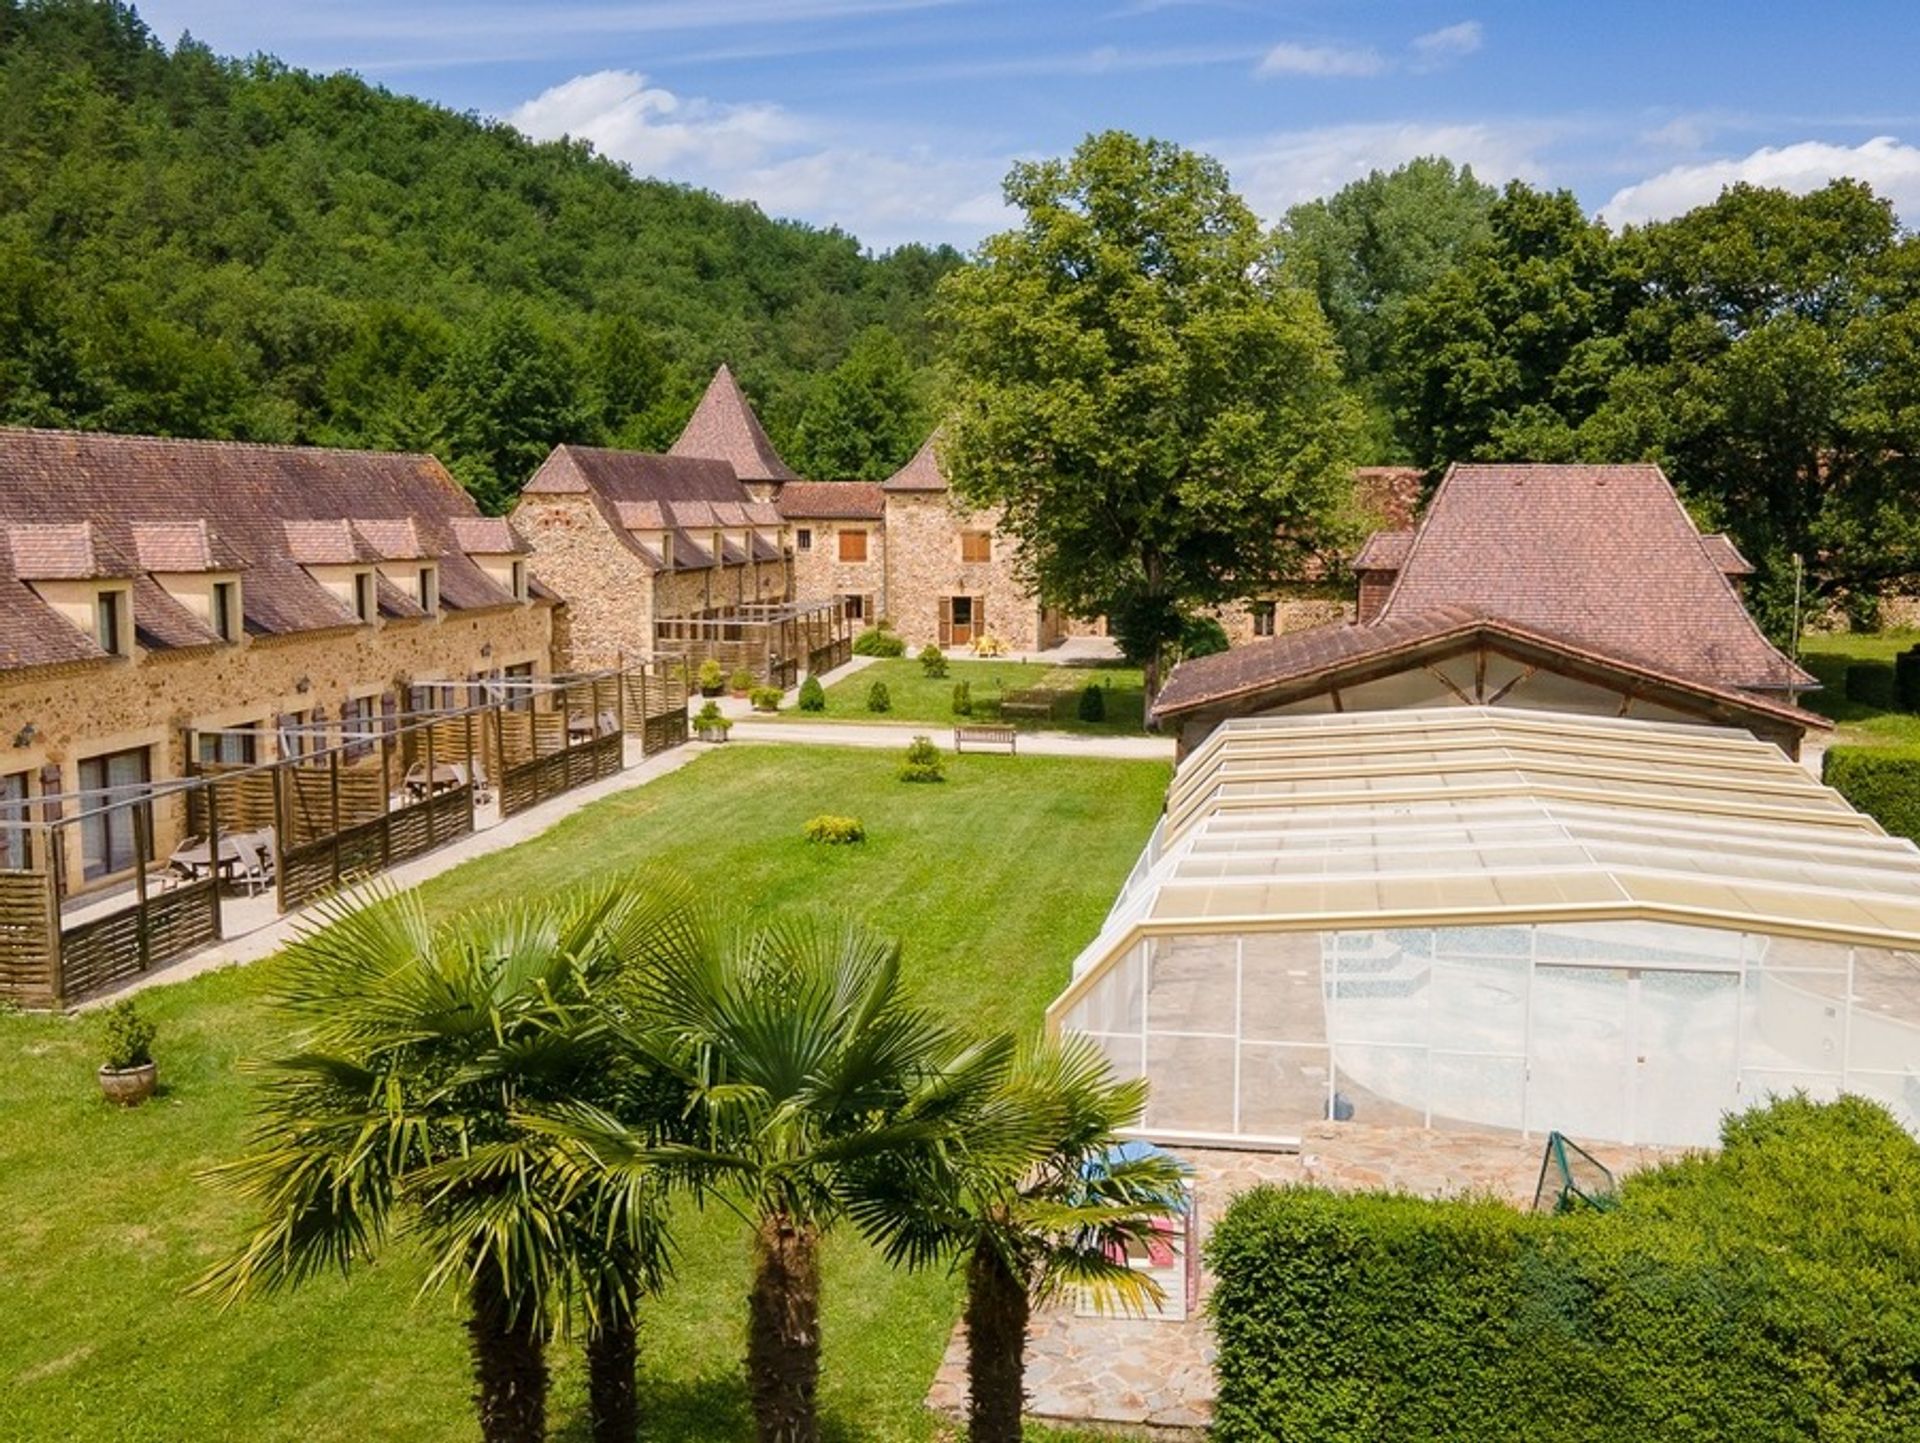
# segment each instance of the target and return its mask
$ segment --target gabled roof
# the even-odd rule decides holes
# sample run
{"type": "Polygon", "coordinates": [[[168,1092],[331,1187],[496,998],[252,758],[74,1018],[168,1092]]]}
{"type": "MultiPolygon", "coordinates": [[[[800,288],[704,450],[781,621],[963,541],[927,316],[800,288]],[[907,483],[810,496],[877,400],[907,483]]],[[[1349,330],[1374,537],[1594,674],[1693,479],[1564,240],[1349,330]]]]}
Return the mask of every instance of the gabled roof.
{"type": "Polygon", "coordinates": [[[1416,534],[1411,530],[1377,531],[1371,534],[1351,563],[1354,571],[1397,571],[1404,562],[1416,534]]]}
{"type": "Polygon", "coordinates": [[[1764,639],[1659,467],[1652,465],[1561,465],[1460,463],[1450,468],[1428,507],[1382,611],[1382,620],[1461,605],[1677,674],[1743,690],[1817,686],[1817,682],[1764,639]]]}
{"type": "Polygon", "coordinates": [[[1722,574],[1730,576],[1753,574],[1755,569],[1739,551],[1731,539],[1722,532],[1702,535],[1702,542],[1710,558],[1722,574]]]}
{"type": "Polygon", "coordinates": [[[1676,702],[1689,700],[1705,712],[1737,718],[1761,717],[1800,729],[1830,730],[1831,722],[1799,707],[1710,680],[1664,670],[1571,638],[1455,605],[1395,614],[1366,625],[1344,622],[1286,634],[1179,663],[1154,701],[1154,719],[1167,720],[1245,700],[1265,705],[1340,685],[1350,676],[1398,662],[1411,670],[1440,652],[1481,641],[1501,642],[1528,655],[1557,656],[1612,681],[1638,685],[1676,702]]]}
{"type": "Polygon", "coordinates": [[[472,556],[526,555],[531,553],[532,547],[513,527],[506,517],[454,517],[450,523],[455,542],[459,549],[472,556]]]}
{"type": "Polygon", "coordinates": [[[673,456],[716,459],[729,463],[737,480],[783,482],[799,479],[778,454],[727,364],[720,365],[686,425],[670,449],[673,456]]]}
{"type": "Polygon", "coordinates": [[[140,569],[88,521],[70,522],[15,522],[5,527],[13,574],[24,581],[44,581],[98,579],[124,579],[134,576],[140,569]]]}
{"type": "Polygon", "coordinates": [[[359,519],[352,523],[356,533],[381,561],[408,561],[428,559],[433,553],[428,550],[411,518],[359,519]]]}
{"type": "Polygon", "coordinates": [[[723,501],[744,502],[750,499],[729,465],[723,460],[562,444],[555,448],[523,489],[523,495],[595,493],[609,502],[723,501]]]}
{"type": "Polygon", "coordinates": [[[949,489],[940,465],[936,447],[939,434],[937,430],[922,445],[910,460],[881,485],[886,492],[941,492],[949,489]]]}
{"type": "Polygon", "coordinates": [[[881,484],[841,481],[837,482],[792,482],[782,487],[777,503],[781,516],[790,519],[851,519],[880,520],[884,515],[884,491],[881,484]]]}
{"type": "Polygon", "coordinates": [[[408,528],[420,555],[439,560],[442,602],[451,610],[506,605],[514,600],[471,562],[452,530],[454,520],[481,519],[473,500],[432,456],[0,427],[0,528],[8,537],[0,593],[0,668],[99,659],[99,648],[34,597],[13,557],[12,534],[28,528],[27,570],[49,564],[136,579],[134,621],[141,644],[153,649],[212,643],[209,634],[157,586],[138,583],[151,574],[245,569],[242,599],[247,629],[260,635],[290,633],[352,625],[348,610],[304,569],[308,565],[371,563],[378,554],[356,530],[356,522],[382,533],[408,528]],[[65,539],[47,549],[53,533],[31,528],[60,528],[65,539]],[[72,539],[85,534],[90,561],[72,539]]]}

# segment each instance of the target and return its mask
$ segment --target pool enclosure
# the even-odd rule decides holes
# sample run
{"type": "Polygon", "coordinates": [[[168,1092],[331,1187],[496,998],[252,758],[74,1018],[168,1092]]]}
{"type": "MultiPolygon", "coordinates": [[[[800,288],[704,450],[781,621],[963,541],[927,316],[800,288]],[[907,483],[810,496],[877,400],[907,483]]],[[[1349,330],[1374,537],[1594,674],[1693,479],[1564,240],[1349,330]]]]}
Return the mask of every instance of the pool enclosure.
{"type": "Polygon", "coordinates": [[[1514,1131],[1633,1143],[1712,1143],[1723,1113],[1796,1088],[1824,1098],[1848,1090],[1878,1099],[1920,1133],[1920,848],[1890,836],[1770,745],[1733,729],[1512,710],[1447,709],[1229,720],[1180,766],[1161,823],[1048,1022],[1098,1039],[1119,1072],[1152,1080],[1146,1132],[1169,1139],[1289,1142],[1323,1119],[1514,1131]]]}

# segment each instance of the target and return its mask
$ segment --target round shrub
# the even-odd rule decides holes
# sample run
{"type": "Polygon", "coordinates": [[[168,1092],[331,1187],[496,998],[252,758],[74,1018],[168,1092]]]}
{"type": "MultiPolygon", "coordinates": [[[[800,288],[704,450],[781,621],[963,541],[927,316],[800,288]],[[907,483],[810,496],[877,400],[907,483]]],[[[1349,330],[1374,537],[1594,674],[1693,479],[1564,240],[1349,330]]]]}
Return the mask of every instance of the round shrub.
{"type": "Polygon", "coordinates": [[[1083,689],[1078,702],[1078,717],[1082,722],[1099,723],[1106,719],[1106,710],[1104,689],[1096,683],[1090,683],[1083,689]]]}
{"type": "Polygon", "coordinates": [[[926,677],[930,679],[944,679],[948,673],[947,659],[938,646],[929,644],[919,654],[918,659],[926,677]]]}
{"type": "Polygon", "coordinates": [[[875,681],[870,687],[866,701],[867,711],[874,713],[886,713],[891,711],[890,691],[885,682],[875,681]]]}
{"type": "Polygon", "coordinates": [[[884,626],[877,626],[859,634],[853,643],[853,652],[857,655],[884,658],[899,658],[905,654],[906,645],[903,639],[884,626]]]}
{"type": "Polygon", "coordinates": [[[755,679],[752,673],[743,667],[732,672],[729,685],[732,691],[741,694],[749,694],[755,686],[755,679]]]}
{"type": "Polygon", "coordinates": [[[697,686],[704,695],[717,695],[724,687],[726,678],[724,669],[718,659],[708,658],[700,663],[697,672],[697,686]]]}
{"type": "Polygon", "coordinates": [[[770,685],[755,687],[750,692],[751,705],[756,712],[777,712],[783,693],[779,687],[770,685]]]}
{"type": "Polygon", "coordinates": [[[816,676],[809,675],[803,683],[798,693],[798,709],[804,712],[817,713],[824,712],[827,706],[825,689],[816,676]]]}
{"type": "Polygon", "coordinates": [[[939,782],[944,780],[944,771],[940,752],[927,736],[917,736],[907,748],[905,760],[900,773],[901,780],[908,782],[939,782]]]}
{"type": "Polygon", "coordinates": [[[157,1031],[154,1023],[140,1012],[132,1000],[123,998],[110,1006],[103,1016],[103,1063],[111,1070],[124,1070],[144,1066],[153,1061],[151,1050],[157,1031]]]}
{"type": "Polygon", "coordinates": [[[957,717],[970,717],[973,713],[973,702],[969,682],[963,680],[955,683],[952,689],[951,708],[953,715],[957,717]]]}
{"type": "Polygon", "coordinates": [[[858,818],[821,813],[804,824],[804,835],[809,842],[826,845],[848,845],[863,842],[866,836],[863,824],[858,818]]]}

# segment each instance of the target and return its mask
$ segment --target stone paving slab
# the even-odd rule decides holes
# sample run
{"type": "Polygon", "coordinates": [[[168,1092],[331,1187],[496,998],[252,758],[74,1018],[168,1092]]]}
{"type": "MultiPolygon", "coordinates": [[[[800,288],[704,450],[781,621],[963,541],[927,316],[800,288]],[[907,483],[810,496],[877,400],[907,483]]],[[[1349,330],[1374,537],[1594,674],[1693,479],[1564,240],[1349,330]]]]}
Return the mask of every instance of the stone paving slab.
{"type": "MultiPolygon", "coordinates": [[[[1029,1327],[1026,1378],[1029,1416],[1054,1422],[1107,1426],[1154,1435],[1199,1438],[1212,1418],[1214,1341],[1203,1310],[1212,1279],[1202,1275],[1199,1308],[1184,1322],[1078,1317],[1069,1303],[1036,1313],[1029,1327]]],[[[1324,1123],[1309,1129],[1296,1153],[1172,1148],[1191,1168],[1201,1245],[1235,1194],[1261,1184],[1312,1183],[1344,1192],[1387,1188],[1437,1198],[1470,1194],[1495,1196],[1522,1208],[1532,1204],[1546,1139],[1476,1132],[1324,1123]]],[[[966,1396],[964,1323],[956,1326],[927,1399],[928,1408],[956,1417],[964,1411],[966,1396]]],[[[1589,1150],[1618,1177],[1676,1154],[1678,1149],[1596,1145],[1589,1150]]]]}

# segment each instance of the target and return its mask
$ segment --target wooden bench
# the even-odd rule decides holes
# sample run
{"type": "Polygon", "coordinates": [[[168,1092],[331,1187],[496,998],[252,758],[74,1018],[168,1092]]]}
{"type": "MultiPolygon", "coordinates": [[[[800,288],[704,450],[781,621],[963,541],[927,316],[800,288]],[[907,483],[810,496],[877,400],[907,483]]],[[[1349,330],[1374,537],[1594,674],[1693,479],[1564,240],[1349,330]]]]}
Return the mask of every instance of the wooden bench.
{"type": "Polygon", "coordinates": [[[1057,693],[1043,688],[1029,688],[1005,692],[999,702],[999,713],[1004,716],[1031,716],[1048,717],[1052,716],[1057,693]]]}
{"type": "Polygon", "coordinates": [[[1017,754],[1017,733],[1013,727],[990,725],[956,725],[954,729],[954,748],[956,753],[964,752],[966,742],[987,746],[1004,747],[1009,755],[1017,754]]]}

